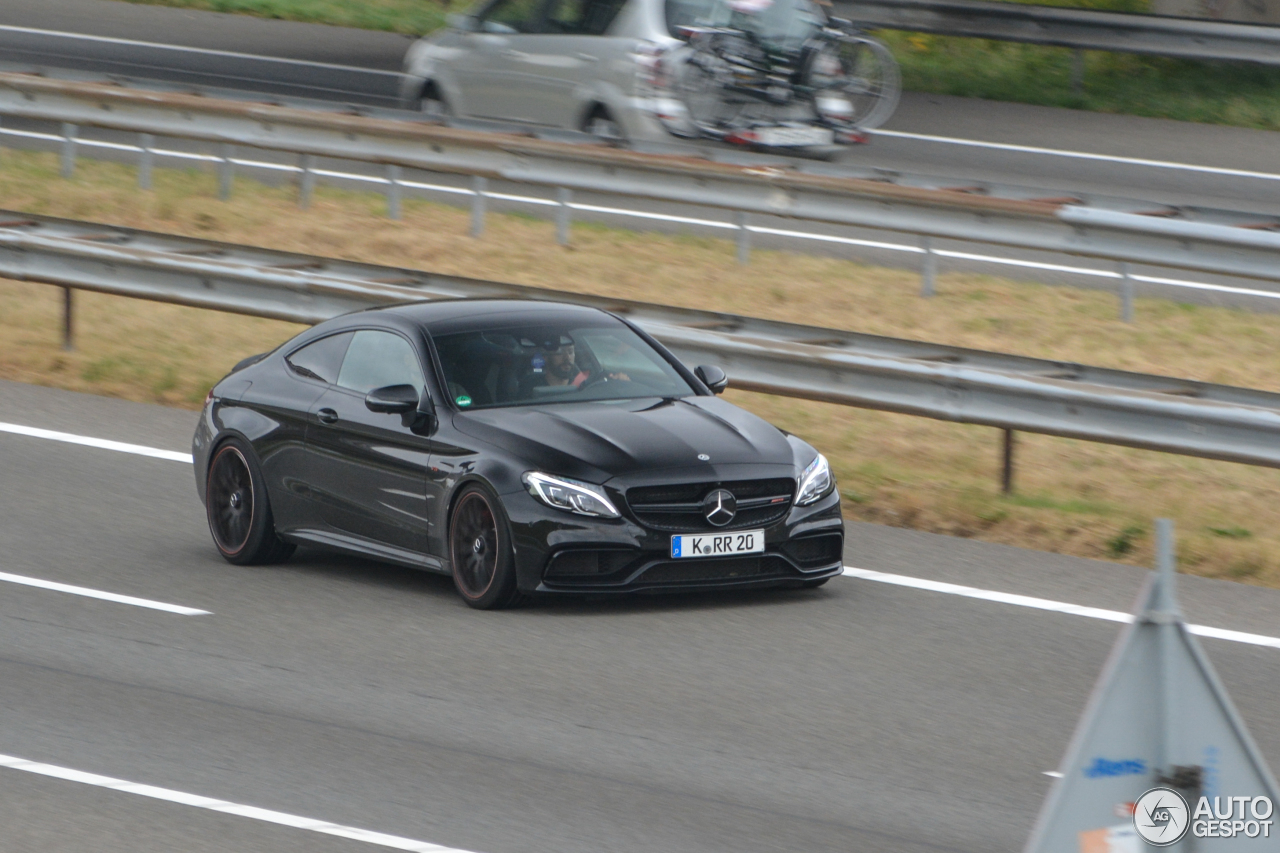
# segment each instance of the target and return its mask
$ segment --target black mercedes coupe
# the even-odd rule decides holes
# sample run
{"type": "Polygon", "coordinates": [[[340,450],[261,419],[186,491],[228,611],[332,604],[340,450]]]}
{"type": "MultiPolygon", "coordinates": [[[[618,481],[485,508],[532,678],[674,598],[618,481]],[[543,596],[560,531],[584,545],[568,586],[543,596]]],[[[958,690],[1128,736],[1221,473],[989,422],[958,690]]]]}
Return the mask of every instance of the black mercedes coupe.
{"type": "Polygon", "coordinates": [[[480,609],[510,606],[532,593],[597,593],[775,586],[818,586],[842,570],[843,526],[839,495],[826,459],[807,443],[716,397],[727,385],[724,371],[706,365],[691,371],[651,337],[622,317],[587,307],[536,301],[450,299],[359,311],[321,323],[269,353],[244,360],[210,391],[193,440],[196,480],[217,549],[232,564],[269,563],[286,559],[298,545],[317,546],[450,575],[465,602],[480,609]]]}

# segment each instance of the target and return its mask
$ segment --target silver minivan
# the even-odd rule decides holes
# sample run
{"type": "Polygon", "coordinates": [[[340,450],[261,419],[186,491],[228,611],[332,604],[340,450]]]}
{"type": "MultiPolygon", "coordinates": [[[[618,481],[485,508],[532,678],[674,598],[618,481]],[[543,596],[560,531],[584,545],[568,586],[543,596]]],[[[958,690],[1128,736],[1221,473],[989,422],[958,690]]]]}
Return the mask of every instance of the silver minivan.
{"type": "Polygon", "coordinates": [[[883,44],[852,30],[845,22],[829,20],[813,0],[488,0],[469,14],[451,16],[450,27],[412,45],[405,59],[405,99],[435,116],[493,120],[588,132],[610,143],[670,141],[673,137],[714,139],[751,148],[828,152],[864,139],[861,132],[886,120],[896,104],[899,78],[896,64],[883,44]]]}

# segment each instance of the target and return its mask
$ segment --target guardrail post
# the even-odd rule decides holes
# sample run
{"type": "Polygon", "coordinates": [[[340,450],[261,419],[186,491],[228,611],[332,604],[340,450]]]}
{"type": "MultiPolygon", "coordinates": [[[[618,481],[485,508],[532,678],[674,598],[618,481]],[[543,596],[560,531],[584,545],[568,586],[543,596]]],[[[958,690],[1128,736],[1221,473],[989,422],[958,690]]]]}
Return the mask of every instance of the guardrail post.
{"type": "Polygon", "coordinates": [[[220,158],[218,167],[219,189],[218,196],[220,200],[225,201],[229,200],[232,188],[234,165],[232,161],[234,150],[232,145],[223,143],[220,150],[220,158]]]}
{"type": "Polygon", "coordinates": [[[931,236],[923,236],[921,240],[921,247],[924,253],[922,272],[921,297],[928,298],[934,296],[936,291],[937,257],[932,248],[931,236]]]}
{"type": "Polygon", "coordinates": [[[1133,283],[1128,263],[1120,262],[1119,267],[1120,278],[1121,317],[1124,322],[1129,323],[1133,322],[1134,309],[1133,302],[1134,298],[1133,283]]]}
{"type": "Polygon", "coordinates": [[[1011,429],[1003,429],[1002,454],[1002,467],[1001,486],[1003,494],[1011,494],[1013,490],[1015,432],[1011,429]]]}
{"type": "Polygon", "coordinates": [[[1082,49],[1077,48],[1072,51],[1070,83],[1072,95],[1082,96],[1084,92],[1085,60],[1085,55],[1082,49]]]}
{"type": "Polygon", "coordinates": [[[69,287],[63,287],[63,350],[70,351],[74,348],[73,339],[73,290],[69,287]]]}
{"type": "Polygon", "coordinates": [[[140,153],[138,169],[138,185],[140,189],[147,190],[152,189],[152,175],[154,138],[151,134],[141,133],[139,137],[139,145],[140,153]]]}
{"type": "Polygon", "coordinates": [[[310,154],[302,154],[300,164],[299,207],[304,210],[310,207],[315,181],[314,166],[315,156],[310,154]]]}
{"type": "Polygon", "coordinates": [[[471,216],[471,236],[478,239],[483,235],[485,226],[487,178],[481,176],[474,176],[472,180],[472,190],[473,194],[471,216]]]}
{"type": "Polygon", "coordinates": [[[736,215],[737,241],[737,262],[742,265],[749,265],[751,248],[750,241],[751,232],[747,226],[747,215],[745,211],[738,211],[736,215]]]}
{"type": "Polygon", "coordinates": [[[67,179],[71,178],[74,172],[76,157],[76,139],[78,132],[78,128],[75,124],[63,122],[61,126],[62,143],[61,152],[61,168],[60,173],[62,178],[67,179]]]}
{"type": "Polygon", "coordinates": [[[387,195],[388,217],[394,220],[401,220],[401,167],[393,164],[387,166],[387,174],[388,186],[387,195]]]}
{"type": "Polygon", "coordinates": [[[569,242],[572,210],[570,206],[572,197],[572,191],[566,188],[558,188],[557,193],[556,232],[558,245],[567,246],[569,242]]]}

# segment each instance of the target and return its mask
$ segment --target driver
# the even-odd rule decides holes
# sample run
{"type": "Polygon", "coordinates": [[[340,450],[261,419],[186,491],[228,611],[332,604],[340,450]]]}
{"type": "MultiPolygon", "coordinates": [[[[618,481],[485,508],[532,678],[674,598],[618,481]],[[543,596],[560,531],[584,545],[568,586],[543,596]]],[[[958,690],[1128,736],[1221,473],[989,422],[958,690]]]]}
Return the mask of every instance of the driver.
{"type": "Polygon", "coordinates": [[[596,371],[594,378],[590,365],[579,365],[576,360],[576,350],[574,341],[569,335],[561,334],[541,342],[539,350],[531,360],[532,371],[522,386],[526,391],[537,386],[547,386],[580,388],[595,381],[608,381],[612,380],[631,381],[626,373],[596,371]]]}
{"type": "Polygon", "coordinates": [[[554,349],[546,349],[544,373],[546,384],[550,386],[559,386],[572,385],[579,388],[589,377],[588,372],[581,370],[576,363],[575,345],[570,337],[561,335],[554,349]]]}

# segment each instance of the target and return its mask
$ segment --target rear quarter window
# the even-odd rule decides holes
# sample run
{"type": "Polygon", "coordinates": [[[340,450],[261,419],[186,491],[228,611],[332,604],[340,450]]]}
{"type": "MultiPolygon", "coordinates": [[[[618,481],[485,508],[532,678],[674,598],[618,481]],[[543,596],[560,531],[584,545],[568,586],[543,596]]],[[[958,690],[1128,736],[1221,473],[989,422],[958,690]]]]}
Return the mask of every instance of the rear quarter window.
{"type": "Polygon", "coordinates": [[[345,355],[354,333],[347,332],[326,337],[308,344],[286,356],[286,362],[295,373],[305,377],[332,384],[336,382],[345,355]]]}

